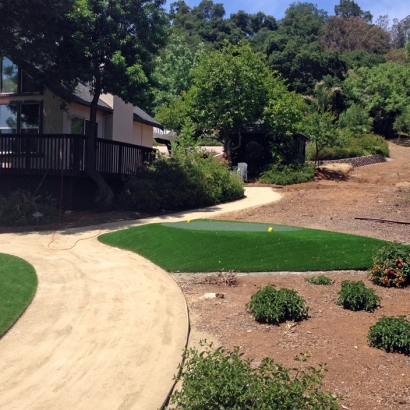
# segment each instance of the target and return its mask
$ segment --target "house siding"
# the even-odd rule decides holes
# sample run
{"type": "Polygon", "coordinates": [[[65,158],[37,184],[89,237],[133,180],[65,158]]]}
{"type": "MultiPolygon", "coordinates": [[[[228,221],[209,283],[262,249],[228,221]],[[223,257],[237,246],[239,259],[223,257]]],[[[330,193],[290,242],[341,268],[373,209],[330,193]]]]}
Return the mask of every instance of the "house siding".
{"type": "Polygon", "coordinates": [[[148,147],[152,147],[153,143],[153,127],[148,125],[137,122],[133,122],[133,142],[131,143],[136,144],[142,146],[148,147]]]}

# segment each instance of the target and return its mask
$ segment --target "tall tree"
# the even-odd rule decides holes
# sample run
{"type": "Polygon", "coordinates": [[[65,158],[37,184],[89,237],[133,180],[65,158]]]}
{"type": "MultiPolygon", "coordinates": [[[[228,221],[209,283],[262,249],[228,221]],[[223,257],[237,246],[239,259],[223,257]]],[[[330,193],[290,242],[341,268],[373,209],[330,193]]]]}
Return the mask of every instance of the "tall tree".
{"type": "Polygon", "coordinates": [[[337,145],[341,142],[341,138],[334,125],[336,118],[332,111],[333,111],[333,100],[336,94],[342,90],[338,87],[328,88],[323,80],[316,84],[313,95],[305,96],[306,101],[310,103],[311,107],[310,112],[305,119],[303,125],[303,130],[309,137],[310,141],[314,144],[315,150],[315,164],[319,162],[320,153],[325,147],[329,147],[337,145]]]}
{"type": "Polygon", "coordinates": [[[404,65],[389,62],[369,68],[365,67],[350,72],[343,84],[343,92],[350,104],[354,102],[365,108],[374,120],[373,123],[374,132],[387,137],[392,137],[396,134],[393,130],[393,125],[397,116],[404,112],[405,108],[410,105],[410,64],[404,65]]]}
{"type": "MultiPolygon", "coordinates": [[[[59,0],[63,17],[58,25],[53,25],[53,30],[45,26],[49,20],[37,21],[32,32],[24,29],[26,19],[30,20],[29,12],[23,11],[24,18],[17,23],[17,28],[12,29],[15,53],[18,58],[16,63],[37,63],[27,59],[37,52],[44,57],[37,67],[42,74],[46,85],[54,79],[72,90],[78,82],[86,83],[90,88],[93,98],[90,104],[90,126],[88,130],[87,174],[98,184],[97,204],[102,207],[109,207],[113,200],[113,192],[101,175],[95,169],[95,139],[97,104],[102,93],[111,93],[121,97],[124,101],[144,105],[150,96],[150,75],[153,69],[154,54],[165,43],[167,19],[163,6],[166,0],[70,0],[70,7],[66,10],[64,1],[59,0]],[[40,49],[33,49],[34,45],[49,33],[52,41],[46,41],[40,49]]],[[[40,16],[47,16],[45,6],[54,3],[50,0],[33,0],[42,11],[40,16]]],[[[20,4],[14,5],[15,0],[5,0],[1,5],[7,4],[8,12],[14,11],[18,16],[20,4]]]]}
{"type": "Polygon", "coordinates": [[[345,18],[355,17],[359,18],[363,20],[367,23],[371,23],[373,18],[373,17],[369,11],[363,11],[357,3],[352,0],[340,0],[339,4],[334,7],[335,15],[345,18]]]}
{"type": "Polygon", "coordinates": [[[192,82],[192,69],[196,67],[199,61],[200,56],[204,51],[204,44],[200,43],[195,53],[192,53],[190,49],[184,41],[179,37],[171,34],[170,41],[167,46],[162,52],[161,57],[157,57],[157,63],[153,75],[155,83],[154,96],[155,94],[154,109],[155,113],[161,105],[169,104],[180,96],[183,91],[187,91],[190,87],[192,82]]]}
{"type": "Polygon", "coordinates": [[[217,132],[224,144],[225,151],[230,161],[234,150],[241,146],[241,131],[245,125],[254,123],[262,118],[264,108],[268,99],[268,91],[267,82],[271,77],[269,71],[260,56],[254,53],[249,45],[244,44],[237,46],[227,44],[220,50],[203,55],[198,66],[193,73],[193,86],[188,93],[191,103],[191,117],[201,125],[204,131],[211,133],[217,132]],[[233,133],[238,136],[238,144],[233,146],[233,133]]]}
{"type": "Polygon", "coordinates": [[[384,54],[388,52],[390,48],[390,34],[377,25],[370,25],[358,17],[352,16],[347,18],[339,17],[331,17],[327,20],[320,38],[320,42],[325,50],[335,50],[343,52],[348,52],[356,50],[361,50],[375,54],[384,54]]]}

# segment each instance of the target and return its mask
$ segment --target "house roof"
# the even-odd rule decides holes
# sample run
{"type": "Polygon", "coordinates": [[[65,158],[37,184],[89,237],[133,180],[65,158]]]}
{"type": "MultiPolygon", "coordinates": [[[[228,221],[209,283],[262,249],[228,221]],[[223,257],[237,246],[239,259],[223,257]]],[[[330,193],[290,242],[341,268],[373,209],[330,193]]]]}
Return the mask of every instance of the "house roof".
{"type": "MultiPolygon", "coordinates": [[[[80,83],[79,82],[74,93],[74,101],[79,103],[82,104],[89,106],[93,98],[93,96],[90,91],[90,89],[87,85],[80,83]]],[[[100,99],[99,100],[97,105],[99,109],[100,109],[111,112],[113,111],[111,107],[100,99]]]]}
{"type": "Polygon", "coordinates": [[[134,115],[134,120],[155,127],[159,128],[163,131],[163,126],[157,121],[140,108],[136,106],[134,106],[134,110],[133,111],[134,115]]]}
{"type": "MultiPolygon", "coordinates": [[[[88,86],[82,83],[79,83],[76,88],[74,95],[74,100],[79,103],[89,106],[93,98],[93,97],[88,86]]],[[[134,105],[133,114],[133,119],[138,122],[156,127],[163,129],[163,126],[157,121],[140,108],[134,105]]],[[[110,106],[100,99],[99,98],[98,104],[98,108],[104,111],[113,112],[113,110],[110,106]]]]}

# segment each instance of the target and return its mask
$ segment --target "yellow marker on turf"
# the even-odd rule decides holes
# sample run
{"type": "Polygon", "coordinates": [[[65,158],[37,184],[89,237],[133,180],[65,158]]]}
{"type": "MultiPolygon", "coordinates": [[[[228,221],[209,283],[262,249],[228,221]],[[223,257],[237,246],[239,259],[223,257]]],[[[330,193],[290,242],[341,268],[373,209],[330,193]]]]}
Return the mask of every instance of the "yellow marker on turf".
{"type": "Polygon", "coordinates": [[[187,223],[190,223],[192,221],[189,219],[188,218],[187,223]]]}
{"type": "Polygon", "coordinates": [[[268,232],[272,232],[273,230],[272,226],[271,228],[270,226],[268,229],[268,232]]]}

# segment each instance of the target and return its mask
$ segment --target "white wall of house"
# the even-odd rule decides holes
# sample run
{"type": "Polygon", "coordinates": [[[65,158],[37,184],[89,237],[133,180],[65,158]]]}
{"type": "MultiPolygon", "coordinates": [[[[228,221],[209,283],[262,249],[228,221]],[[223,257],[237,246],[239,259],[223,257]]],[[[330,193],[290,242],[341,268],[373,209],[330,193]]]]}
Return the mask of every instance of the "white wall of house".
{"type": "Polygon", "coordinates": [[[113,140],[133,144],[135,144],[132,137],[133,133],[133,104],[126,104],[123,100],[116,96],[114,96],[113,113],[113,140]]]}

